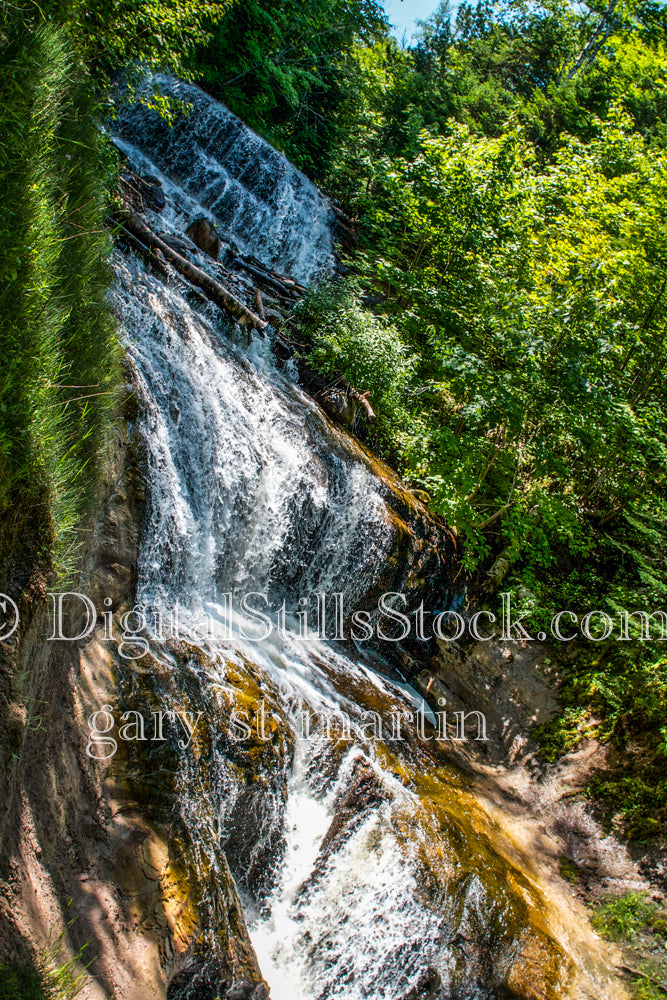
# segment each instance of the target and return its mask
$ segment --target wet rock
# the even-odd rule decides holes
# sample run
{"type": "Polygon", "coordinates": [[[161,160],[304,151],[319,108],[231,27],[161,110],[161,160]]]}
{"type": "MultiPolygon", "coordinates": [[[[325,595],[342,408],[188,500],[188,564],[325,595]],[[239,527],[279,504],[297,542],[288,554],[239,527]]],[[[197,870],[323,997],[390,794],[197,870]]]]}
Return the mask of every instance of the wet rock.
{"type": "Polygon", "coordinates": [[[265,319],[275,330],[280,330],[284,324],[284,317],[278,311],[271,309],[265,309],[265,319]]]}
{"type": "Polygon", "coordinates": [[[437,969],[433,967],[429,967],[425,973],[420,978],[418,982],[401,1000],[435,1000],[441,985],[441,978],[437,969]]]}
{"type": "Polygon", "coordinates": [[[455,706],[455,698],[451,690],[442,680],[437,677],[429,670],[423,670],[414,679],[414,685],[419,692],[425,696],[429,704],[436,704],[441,708],[446,705],[455,706]]]}
{"type": "Polygon", "coordinates": [[[131,423],[136,422],[139,414],[139,410],[135,385],[131,383],[127,383],[123,386],[122,393],[122,412],[124,419],[131,423]]]}
{"type": "Polygon", "coordinates": [[[277,360],[284,363],[294,356],[294,350],[290,344],[280,335],[273,340],[272,345],[273,352],[277,360]]]}
{"type": "Polygon", "coordinates": [[[194,242],[186,237],[175,234],[167,233],[160,233],[160,239],[177,252],[182,254],[190,252],[196,252],[198,248],[194,242]]]}
{"type": "Polygon", "coordinates": [[[232,986],[224,996],[224,1000],[267,1000],[269,993],[266,984],[247,981],[232,986]]]}
{"type": "Polygon", "coordinates": [[[161,212],[165,207],[166,201],[161,182],[155,175],[146,175],[139,178],[139,188],[145,207],[155,212],[161,212]]]}
{"type": "Polygon", "coordinates": [[[221,243],[214,224],[204,216],[196,219],[191,223],[185,233],[196,245],[200,249],[217,261],[221,243]]]}
{"type": "Polygon", "coordinates": [[[344,794],[322,843],[320,856],[322,860],[336,850],[340,845],[361,822],[372,808],[384,800],[386,795],[375,772],[370,766],[359,762],[355,770],[353,781],[344,794]]]}
{"type": "Polygon", "coordinates": [[[549,938],[534,929],[531,933],[524,933],[520,949],[499,991],[502,1000],[555,1000],[568,994],[568,988],[574,979],[574,970],[572,962],[566,958],[549,938]]]}
{"type": "Polygon", "coordinates": [[[261,897],[266,886],[272,879],[281,857],[284,844],[284,836],[281,825],[287,794],[286,779],[273,781],[273,786],[259,779],[240,792],[230,813],[228,824],[229,831],[222,844],[226,856],[241,885],[256,898],[261,897]]]}
{"type": "Polygon", "coordinates": [[[455,644],[437,640],[438,652],[427,669],[414,678],[414,683],[433,707],[443,698],[450,713],[477,710],[486,717],[488,742],[483,745],[492,758],[513,763],[527,756],[532,751],[527,736],[535,725],[541,725],[553,718],[558,710],[557,679],[547,647],[537,641],[523,644],[495,640],[477,642],[460,650],[455,644]]]}
{"type": "Polygon", "coordinates": [[[119,192],[124,203],[135,211],[142,213],[147,210],[161,212],[167,204],[160,180],[154,175],[141,176],[126,166],[120,174],[119,183],[119,192]]]}
{"type": "Polygon", "coordinates": [[[174,976],[169,984],[166,995],[166,1000],[214,1000],[222,994],[226,998],[229,994],[225,992],[229,981],[224,979],[224,974],[219,962],[213,961],[194,963],[181,970],[174,976]]]}

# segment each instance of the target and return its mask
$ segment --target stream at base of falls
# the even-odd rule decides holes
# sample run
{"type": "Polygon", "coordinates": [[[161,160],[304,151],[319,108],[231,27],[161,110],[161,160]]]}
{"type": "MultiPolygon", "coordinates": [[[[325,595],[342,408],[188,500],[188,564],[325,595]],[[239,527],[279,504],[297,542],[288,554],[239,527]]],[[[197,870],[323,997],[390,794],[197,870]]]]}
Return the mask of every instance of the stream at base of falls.
{"type": "MultiPolygon", "coordinates": [[[[211,305],[202,305],[176,275],[167,283],[130,252],[115,253],[117,311],[122,324],[139,407],[134,425],[145,481],[145,506],[136,603],[169,617],[177,606],[190,633],[182,644],[152,643],[150,664],[127,665],[126,691],[149,691],[157,702],[203,714],[197,737],[174,767],[175,817],[196,867],[205,873],[211,920],[207,949],[215,953],[216,874],[226,860],[238,886],[254,948],[273,1000],[507,1000],[612,997],[598,956],[579,941],[577,920],[570,926],[535,873],[521,866],[476,798],[473,785],[446,758],[443,746],[408,723],[397,736],[390,719],[414,714],[416,694],[393,681],[380,649],[296,635],[299,600],[338,594],[350,610],[368,606],[412,530],[409,511],[396,514],[396,484],[298,388],[295,366],[274,359],[270,334],[248,337],[211,305]],[[293,613],[278,626],[281,606],[293,613]],[[258,612],[270,614],[269,631],[258,612]]],[[[137,171],[159,177],[168,202],[164,212],[150,217],[156,230],[182,234],[193,217],[207,215],[231,245],[305,284],[332,270],[332,210],[326,198],[278,153],[221,106],[195,88],[163,78],[159,86],[192,106],[172,130],[145,105],[122,113],[115,141],[137,171]]],[[[441,566],[436,601],[455,598],[450,559],[433,554],[433,565],[441,566]]],[[[394,583],[410,579],[411,566],[392,570],[394,583]]]]}

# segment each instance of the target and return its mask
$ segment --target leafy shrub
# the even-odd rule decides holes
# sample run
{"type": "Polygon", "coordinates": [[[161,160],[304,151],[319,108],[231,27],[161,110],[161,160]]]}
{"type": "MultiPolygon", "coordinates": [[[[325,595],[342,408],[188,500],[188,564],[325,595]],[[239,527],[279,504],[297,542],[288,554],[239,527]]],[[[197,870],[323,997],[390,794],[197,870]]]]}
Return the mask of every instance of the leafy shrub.
{"type": "Polygon", "coordinates": [[[360,391],[369,391],[373,408],[377,416],[377,425],[372,429],[373,443],[384,453],[400,456],[415,425],[409,409],[409,399],[414,383],[415,358],[401,338],[395,326],[386,320],[375,316],[361,305],[352,285],[323,284],[310,293],[297,312],[299,329],[309,342],[308,361],[316,371],[336,381],[342,374],[349,384],[360,391]]]}

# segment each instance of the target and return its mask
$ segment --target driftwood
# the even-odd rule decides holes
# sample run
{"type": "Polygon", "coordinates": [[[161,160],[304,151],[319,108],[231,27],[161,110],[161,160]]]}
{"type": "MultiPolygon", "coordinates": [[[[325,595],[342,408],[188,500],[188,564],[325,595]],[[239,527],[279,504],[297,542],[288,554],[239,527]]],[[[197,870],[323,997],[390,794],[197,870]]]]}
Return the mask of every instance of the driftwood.
{"type": "Polygon", "coordinates": [[[231,266],[237,266],[247,271],[256,278],[278,291],[284,297],[291,299],[298,297],[298,292],[295,287],[291,288],[287,287],[283,281],[280,281],[261,269],[241,258],[238,257],[233,261],[231,266]]]}
{"type": "Polygon", "coordinates": [[[305,295],[307,292],[307,288],[301,285],[293,279],[280,274],[274,270],[270,270],[270,274],[276,279],[295,292],[300,295],[305,295]]]}
{"type": "Polygon", "coordinates": [[[108,218],[107,221],[111,227],[119,229],[122,233],[123,237],[132,248],[137,252],[161,274],[166,279],[169,275],[164,260],[160,260],[156,254],[116,219],[108,218]]]}
{"type": "Polygon", "coordinates": [[[168,261],[190,282],[198,288],[212,301],[221,308],[232,314],[240,323],[262,329],[268,324],[254,313],[222,284],[186,259],[152,231],[136,213],[124,210],[120,215],[120,223],[124,231],[129,233],[142,244],[153,251],[159,250],[168,261]]]}
{"type": "Polygon", "coordinates": [[[236,256],[238,260],[251,266],[257,269],[261,274],[270,276],[290,289],[300,294],[306,294],[307,288],[301,285],[292,278],[288,277],[265,265],[253,255],[249,254],[242,254],[237,251],[236,256]]]}
{"type": "MultiPolygon", "coordinates": [[[[500,588],[512,567],[522,553],[522,548],[514,543],[511,543],[498,555],[487,574],[484,587],[484,593],[494,593],[500,588]]],[[[528,513],[526,520],[533,525],[537,525],[542,517],[538,506],[534,506],[528,513]]],[[[484,526],[490,525],[496,518],[496,514],[488,519],[484,526]]],[[[509,509],[509,503],[497,512],[499,517],[506,509],[509,509]]]]}
{"type": "Polygon", "coordinates": [[[266,318],[262,296],[258,286],[255,290],[255,303],[258,314],[262,320],[265,320],[266,318]]]}

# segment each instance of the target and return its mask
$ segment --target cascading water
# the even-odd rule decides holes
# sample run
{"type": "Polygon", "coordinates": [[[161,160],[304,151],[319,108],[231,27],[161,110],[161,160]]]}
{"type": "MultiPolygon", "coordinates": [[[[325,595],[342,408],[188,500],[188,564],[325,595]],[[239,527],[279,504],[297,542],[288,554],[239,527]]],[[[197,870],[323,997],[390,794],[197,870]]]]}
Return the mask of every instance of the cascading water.
{"type": "Polygon", "coordinates": [[[155,77],[151,86],[191,109],[187,115],[178,117],[171,128],[158,113],[141,104],[123,109],[115,126],[117,144],[139,168],[159,177],[169,198],[165,218],[179,229],[197,216],[206,215],[218,223],[223,234],[228,234],[237,248],[305,283],[331,268],[333,256],[332,210],[328,201],[303,174],[223,106],[193,86],[164,77],[155,77]]]}
{"type": "MultiPolygon", "coordinates": [[[[297,636],[288,626],[257,642],[260,626],[232,608],[228,595],[263,594],[269,607],[295,610],[302,595],[340,594],[353,610],[377,584],[395,543],[396,528],[388,507],[387,488],[356,449],[273,361],[267,339],[239,347],[234,327],[210,306],[195,305],[177,278],[168,285],[151,274],[136,257],[117,255],[117,304],[136,374],[148,498],[139,567],[138,602],[171,613],[177,604],[186,624],[207,615],[207,636],[188,640],[200,653],[175,660],[163,649],[164,694],[203,712],[212,733],[206,754],[184,758],[178,775],[179,809],[198,866],[215,871],[216,850],[223,848],[242,892],[254,943],[274,1000],[396,1000],[425,997],[489,1000],[517,996],[506,983],[531,934],[540,894],[488,844],[482,814],[474,818],[468,786],[409,726],[400,740],[362,725],[369,710],[382,720],[413,710],[399,688],[371,668],[385,666],[372,652],[353,656],[350,646],[297,636]],[[266,742],[262,781],[238,779],[248,760],[229,744],[228,722],[232,707],[266,699],[272,743],[266,742]],[[353,719],[350,739],[340,741],[322,720],[339,709],[353,719]],[[298,726],[305,711],[316,719],[310,736],[298,726]]],[[[194,107],[172,132],[151,112],[142,107],[123,115],[119,142],[138,169],[161,176],[169,202],[161,224],[180,231],[203,208],[218,219],[238,246],[300,280],[309,280],[331,267],[330,211],[326,201],[306,179],[221,106],[191,87],[161,83],[194,107]]],[[[570,997],[571,968],[564,957],[540,997],[570,997]]],[[[536,932],[546,955],[555,947],[536,932]]]]}

